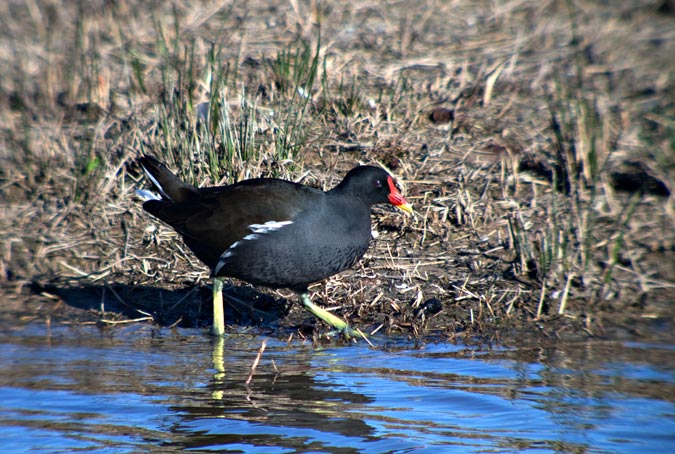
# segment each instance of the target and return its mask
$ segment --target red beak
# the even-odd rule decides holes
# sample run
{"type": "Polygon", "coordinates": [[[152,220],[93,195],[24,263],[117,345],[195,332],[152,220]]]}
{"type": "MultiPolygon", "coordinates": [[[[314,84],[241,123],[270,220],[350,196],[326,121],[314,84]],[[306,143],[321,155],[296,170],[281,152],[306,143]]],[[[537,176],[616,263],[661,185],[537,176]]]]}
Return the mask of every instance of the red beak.
{"type": "Polygon", "coordinates": [[[390,191],[388,198],[389,202],[396,207],[407,213],[412,214],[414,213],[412,207],[405,199],[401,194],[396,186],[395,181],[390,175],[387,179],[390,191]]]}

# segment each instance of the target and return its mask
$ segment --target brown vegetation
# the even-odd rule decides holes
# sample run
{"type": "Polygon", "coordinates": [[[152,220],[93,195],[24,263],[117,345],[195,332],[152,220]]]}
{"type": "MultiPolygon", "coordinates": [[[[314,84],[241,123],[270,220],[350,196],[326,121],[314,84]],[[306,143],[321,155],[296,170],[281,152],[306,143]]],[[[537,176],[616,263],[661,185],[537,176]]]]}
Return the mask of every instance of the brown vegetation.
{"type": "MultiPolygon", "coordinates": [[[[140,153],[153,153],[198,186],[220,184],[256,176],[279,176],[328,189],[356,163],[382,163],[406,184],[406,195],[418,212],[414,220],[377,208],[374,228],[379,234],[362,264],[314,288],[315,298],[364,330],[425,336],[506,339],[518,333],[552,336],[671,336],[673,331],[675,288],[675,59],[675,17],[669,2],[514,1],[492,2],[433,1],[393,2],[246,2],[190,3],[9,1],[0,6],[2,20],[0,48],[0,285],[3,324],[46,319],[66,323],[153,321],[162,325],[205,326],[209,324],[208,270],[196,261],[170,229],[142,212],[132,190],[146,184],[131,163],[140,153]]],[[[235,284],[230,292],[230,322],[272,329],[280,336],[306,332],[316,322],[291,305],[289,294],[235,284]]]]}

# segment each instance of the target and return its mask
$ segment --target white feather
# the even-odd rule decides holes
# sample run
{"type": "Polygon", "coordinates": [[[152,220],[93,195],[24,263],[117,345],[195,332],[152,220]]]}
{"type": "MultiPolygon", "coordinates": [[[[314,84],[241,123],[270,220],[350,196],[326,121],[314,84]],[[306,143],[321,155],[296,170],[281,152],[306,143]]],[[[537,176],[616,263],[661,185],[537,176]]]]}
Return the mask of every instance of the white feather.
{"type": "Polygon", "coordinates": [[[280,229],[285,226],[293,224],[293,221],[269,221],[262,224],[252,224],[247,227],[253,232],[245,236],[240,240],[235,242],[226,249],[220,256],[218,263],[214,270],[213,274],[217,276],[219,272],[227,263],[227,259],[233,256],[235,248],[245,241],[253,241],[259,239],[260,236],[280,229]]]}
{"type": "Polygon", "coordinates": [[[293,221],[269,221],[262,224],[253,224],[248,227],[253,233],[257,233],[262,234],[267,233],[278,230],[287,225],[293,224],[293,221]]]}
{"type": "Polygon", "coordinates": [[[162,197],[158,194],[154,192],[148,190],[142,189],[136,189],[135,191],[136,195],[144,201],[153,200],[162,200],[162,197]]]}
{"type": "Polygon", "coordinates": [[[165,192],[162,186],[156,178],[143,166],[140,166],[143,168],[144,172],[146,175],[160,192],[163,197],[168,200],[172,200],[172,198],[168,196],[165,192]]]}

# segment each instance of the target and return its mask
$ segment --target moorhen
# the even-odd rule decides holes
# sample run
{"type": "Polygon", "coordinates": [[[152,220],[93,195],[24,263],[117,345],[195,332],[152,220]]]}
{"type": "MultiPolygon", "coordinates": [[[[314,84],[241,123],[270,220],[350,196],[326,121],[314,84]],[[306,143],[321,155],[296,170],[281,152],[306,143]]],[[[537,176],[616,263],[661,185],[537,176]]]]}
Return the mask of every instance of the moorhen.
{"type": "Polygon", "coordinates": [[[371,237],[371,205],[388,202],[411,215],[413,210],[398,190],[394,178],[381,167],[361,166],[353,168],[338,186],[328,192],[281,179],[263,178],[245,180],[228,186],[197,188],[181,180],[153,156],[145,155],[138,162],[159,194],[144,190],[135,191],[144,199],[143,209],[174,228],[194,254],[212,270],[214,311],[213,334],[220,336],[224,335],[224,316],[222,298],[223,277],[231,277],[270,288],[288,288],[298,293],[304,308],[350,337],[354,332],[345,321],[312,303],[308,295],[308,286],[353,266],[366,253],[371,237]]]}

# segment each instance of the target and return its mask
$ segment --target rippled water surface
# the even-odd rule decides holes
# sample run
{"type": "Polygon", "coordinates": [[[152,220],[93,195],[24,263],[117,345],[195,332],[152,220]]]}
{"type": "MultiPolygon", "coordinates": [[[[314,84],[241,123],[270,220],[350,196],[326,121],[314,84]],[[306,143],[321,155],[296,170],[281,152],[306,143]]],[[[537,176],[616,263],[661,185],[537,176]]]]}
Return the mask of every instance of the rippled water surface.
{"type": "Polygon", "coordinates": [[[484,452],[675,453],[675,350],[673,346],[596,342],[523,349],[492,348],[483,350],[452,344],[414,344],[382,337],[374,339],[375,348],[366,345],[319,347],[294,341],[289,344],[257,335],[231,334],[219,344],[198,330],[157,330],[143,325],[102,331],[90,327],[49,329],[36,325],[0,335],[0,438],[3,452],[235,452],[258,453],[318,452],[337,453],[484,452]],[[264,340],[268,343],[250,384],[246,383],[253,362],[264,340]]]}

